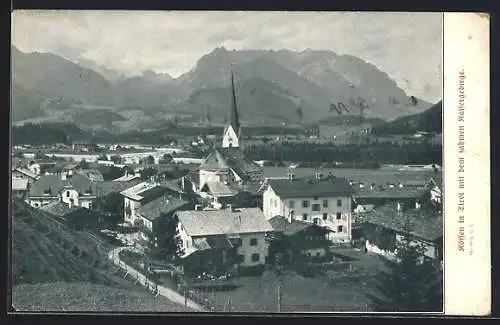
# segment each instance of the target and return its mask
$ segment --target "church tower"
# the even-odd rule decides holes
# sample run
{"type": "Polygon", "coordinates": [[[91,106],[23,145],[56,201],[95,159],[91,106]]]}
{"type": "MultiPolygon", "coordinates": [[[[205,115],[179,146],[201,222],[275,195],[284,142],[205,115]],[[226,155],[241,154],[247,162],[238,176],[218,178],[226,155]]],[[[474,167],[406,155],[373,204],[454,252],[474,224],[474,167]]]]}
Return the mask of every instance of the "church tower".
{"type": "Polygon", "coordinates": [[[237,108],[236,97],[235,92],[233,71],[231,69],[231,103],[229,115],[229,124],[225,127],[223,135],[222,146],[223,148],[232,147],[240,147],[241,143],[241,127],[239,122],[239,118],[237,108]]]}

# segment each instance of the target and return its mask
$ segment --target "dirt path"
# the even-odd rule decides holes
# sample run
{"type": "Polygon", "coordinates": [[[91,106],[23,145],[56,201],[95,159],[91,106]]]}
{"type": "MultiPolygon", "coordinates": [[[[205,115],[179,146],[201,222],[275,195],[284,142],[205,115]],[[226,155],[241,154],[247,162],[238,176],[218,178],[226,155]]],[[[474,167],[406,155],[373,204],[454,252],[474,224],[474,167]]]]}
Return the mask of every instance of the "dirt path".
{"type": "Polygon", "coordinates": [[[126,271],[127,271],[130,276],[139,281],[142,285],[147,286],[153,291],[155,287],[158,289],[158,293],[163,296],[177,304],[184,305],[197,311],[205,311],[203,307],[190,299],[186,299],[181,295],[175,291],[160,285],[156,286],[154,283],[147,279],[145,275],[136,270],[127,264],[119,258],[119,253],[127,247],[118,247],[109,252],[108,256],[111,261],[126,271]]]}

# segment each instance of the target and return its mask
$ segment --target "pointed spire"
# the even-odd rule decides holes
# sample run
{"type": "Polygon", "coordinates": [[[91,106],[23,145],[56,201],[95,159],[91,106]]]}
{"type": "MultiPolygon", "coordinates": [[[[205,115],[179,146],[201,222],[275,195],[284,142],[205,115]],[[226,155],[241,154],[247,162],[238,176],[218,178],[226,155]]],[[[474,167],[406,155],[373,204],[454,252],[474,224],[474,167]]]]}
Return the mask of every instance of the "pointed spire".
{"type": "Polygon", "coordinates": [[[236,95],[235,96],[234,77],[233,70],[231,64],[231,105],[229,118],[229,122],[232,127],[237,134],[239,133],[240,126],[239,122],[239,118],[237,110],[236,95]]]}

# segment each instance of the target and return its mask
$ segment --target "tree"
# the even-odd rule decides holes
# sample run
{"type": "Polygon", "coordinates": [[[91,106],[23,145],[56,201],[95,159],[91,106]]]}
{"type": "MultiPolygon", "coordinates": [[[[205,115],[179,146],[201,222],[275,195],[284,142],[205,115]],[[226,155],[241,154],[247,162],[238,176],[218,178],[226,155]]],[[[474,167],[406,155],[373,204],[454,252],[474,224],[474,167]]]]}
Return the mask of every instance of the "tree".
{"type": "Polygon", "coordinates": [[[79,164],[79,167],[82,169],[89,169],[90,167],[88,162],[84,159],[82,159],[79,164]]]}
{"type": "Polygon", "coordinates": [[[154,168],[150,167],[148,168],[144,168],[140,173],[140,179],[143,180],[147,180],[151,177],[156,175],[157,174],[157,170],[154,168]]]}
{"type": "Polygon", "coordinates": [[[146,157],[145,163],[148,164],[155,164],[155,160],[153,156],[151,155],[150,155],[146,157]]]}
{"type": "Polygon", "coordinates": [[[114,162],[116,164],[120,164],[122,162],[122,158],[118,155],[114,155],[110,157],[110,160],[114,162]]]}
{"type": "MultiPolygon", "coordinates": [[[[124,210],[124,201],[122,195],[118,192],[113,192],[106,196],[98,198],[96,202],[96,206],[99,211],[103,213],[103,217],[105,218],[105,223],[110,225],[119,223],[123,217],[122,213],[124,210]]],[[[131,213],[129,205],[128,208],[128,214],[131,213]]]]}
{"type": "Polygon", "coordinates": [[[168,261],[175,260],[179,255],[179,247],[176,235],[176,231],[178,220],[176,216],[161,214],[159,218],[159,222],[156,224],[150,237],[150,254],[153,259],[167,260],[168,261]]]}
{"type": "Polygon", "coordinates": [[[98,170],[102,173],[104,181],[113,180],[123,176],[123,172],[122,169],[114,166],[100,166],[99,165],[98,170]]]}
{"type": "MultiPolygon", "coordinates": [[[[410,235],[405,235],[397,245],[395,260],[386,260],[385,262],[387,269],[378,273],[375,279],[378,291],[378,295],[370,295],[372,305],[377,312],[437,312],[442,310],[443,306],[442,275],[442,271],[437,261],[432,261],[424,257],[425,247],[412,241],[410,235]]],[[[405,228],[405,233],[408,234],[411,228],[408,222],[405,228]]]]}
{"type": "Polygon", "coordinates": [[[162,158],[162,163],[166,163],[164,164],[170,163],[174,160],[173,159],[172,155],[171,155],[167,153],[165,153],[162,158]]]}

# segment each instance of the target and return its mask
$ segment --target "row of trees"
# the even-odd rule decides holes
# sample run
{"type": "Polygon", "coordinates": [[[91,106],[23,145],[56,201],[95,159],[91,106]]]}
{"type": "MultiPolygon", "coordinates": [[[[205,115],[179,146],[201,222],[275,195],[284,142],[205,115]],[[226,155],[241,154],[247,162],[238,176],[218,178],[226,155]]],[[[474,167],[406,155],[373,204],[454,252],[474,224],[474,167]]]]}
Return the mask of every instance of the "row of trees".
{"type": "Polygon", "coordinates": [[[330,143],[324,144],[318,143],[292,142],[274,143],[262,145],[253,145],[245,148],[245,153],[247,157],[253,160],[288,161],[303,162],[327,163],[332,161],[353,162],[365,162],[369,161],[390,164],[421,164],[442,163],[442,147],[430,145],[428,142],[416,143],[405,143],[401,144],[387,141],[388,142],[352,144],[336,144],[330,143]]]}

